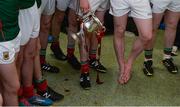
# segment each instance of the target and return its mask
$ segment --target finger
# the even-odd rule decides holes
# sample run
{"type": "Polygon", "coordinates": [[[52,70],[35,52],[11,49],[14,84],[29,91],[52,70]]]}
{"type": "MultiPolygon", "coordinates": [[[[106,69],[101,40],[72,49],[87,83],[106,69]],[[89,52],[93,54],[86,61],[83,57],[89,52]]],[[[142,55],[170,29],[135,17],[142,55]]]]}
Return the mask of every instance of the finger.
{"type": "Polygon", "coordinates": [[[82,7],[80,8],[83,13],[87,12],[91,9],[88,8],[82,7]]]}
{"type": "Polygon", "coordinates": [[[89,12],[89,8],[84,8],[84,13],[88,13],[89,12]]]}

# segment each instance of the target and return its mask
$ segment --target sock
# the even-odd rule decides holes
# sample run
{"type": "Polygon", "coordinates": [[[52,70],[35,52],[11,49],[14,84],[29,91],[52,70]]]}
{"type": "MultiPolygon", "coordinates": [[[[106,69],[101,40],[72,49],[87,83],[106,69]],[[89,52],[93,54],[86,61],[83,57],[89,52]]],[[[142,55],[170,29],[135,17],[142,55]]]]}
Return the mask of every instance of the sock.
{"type": "Polygon", "coordinates": [[[20,99],[23,95],[23,88],[21,86],[18,91],[18,96],[20,99]]]}
{"type": "Polygon", "coordinates": [[[164,48],[164,58],[162,59],[170,59],[171,57],[172,48],[164,48]]]}
{"type": "Polygon", "coordinates": [[[90,53],[89,57],[91,61],[91,59],[96,59],[97,50],[91,50],[90,53]]]}
{"type": "Polygon", "coordinates": [[[23,87],[23,95],[25,98],[29,98],[33,96],[34,94],[34,89],[33,85],[29,87],[23,87]]]}
{"type": "Polygon", "coordinates": [[[67,57],[69,58],[73,56],[74,54],[74,49],[75,51],[74,46],[75,45],[68,45],[67,50],[67,57]]]}
{"type": "Polygon", "coordinates": [[[153,49],[149,49],[151,50],[144,50],[145,60],[146,61],[152,60],[153,53],[153,49]]]}
{"type": "Polygon", "coordinates": [[[41,79],[39,80],[35,80],[36,88],[37,86],[37,91],[41,91],[42,92],[46,91],[47,87],[47,81],[45,79],[41,79]]]}
{"type": "Polygon", "coordinates": [[[41,65],[46,63],[45,57],[46,55],[46,49],[41,49],[40,52],[40,63],[41,65]]]}
{"type": "Polygon", "coordinates": [[[88,61],[83,62],[82,60],[81,63],[81,73],[89,73],[89,66],[88,61]]]}

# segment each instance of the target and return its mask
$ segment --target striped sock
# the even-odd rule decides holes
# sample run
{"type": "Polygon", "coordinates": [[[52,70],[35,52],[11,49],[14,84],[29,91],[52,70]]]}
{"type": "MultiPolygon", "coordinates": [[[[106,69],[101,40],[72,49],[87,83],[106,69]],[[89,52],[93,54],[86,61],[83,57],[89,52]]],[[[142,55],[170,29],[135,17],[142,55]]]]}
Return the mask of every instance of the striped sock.
{"type": "Polygon", "coordinates": [[[149,49],[151,50],[144,50],[145,61],[152,60],[153,54],[153,49],[149,49]]]}
{"type": "Polygon", "coordinates": [[[171,57],[172,48],[164,48],[164,58],[162,59],[170,59],[171,57]]]}
{"type": "Polygon", "coordinates": [[[75,47],[74,49],[75,45],[76,44],[70,44],[72,45],[68,44],[67,49],[67,56],[68,58],[73,56],[74,55],[75,47]]]}
{"type": "Polygon", "coordinates": [[[91,50],[89,56],[90,59],[96,59],[97,50],[91,50]]]}
{"type": "Polygon", "coordinates": [[[89,73],[89,66],[88,61],[81,61],[81,73],[89,73]]]}

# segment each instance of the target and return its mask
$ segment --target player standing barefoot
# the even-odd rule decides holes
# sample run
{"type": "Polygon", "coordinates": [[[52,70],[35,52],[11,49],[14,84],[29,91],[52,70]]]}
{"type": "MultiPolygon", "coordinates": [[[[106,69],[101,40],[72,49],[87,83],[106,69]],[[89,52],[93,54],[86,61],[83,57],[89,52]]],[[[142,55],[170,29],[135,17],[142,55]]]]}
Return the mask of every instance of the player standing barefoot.
{"type": "Polygon", "coordinates": [[[109,0],[111,1],[110,12],[114,17],[114,46],[117,58],[118,63],[120,68],[119,69],[120,74],[118,79],[119,83],[124,84],[128,82],[131,76],[132,65],[135,60],[140,53],[145,49],[146,49],[148,44],[152,37],[152,14],[149,0],[109,0]],[[138,29],[139,35],[139,36],[135,41],[132,49],[126,62],[124,54],[125,50],[125,44],[124,35],[126,28],[127,20],[129,14],[133,18],[138,29]]]}

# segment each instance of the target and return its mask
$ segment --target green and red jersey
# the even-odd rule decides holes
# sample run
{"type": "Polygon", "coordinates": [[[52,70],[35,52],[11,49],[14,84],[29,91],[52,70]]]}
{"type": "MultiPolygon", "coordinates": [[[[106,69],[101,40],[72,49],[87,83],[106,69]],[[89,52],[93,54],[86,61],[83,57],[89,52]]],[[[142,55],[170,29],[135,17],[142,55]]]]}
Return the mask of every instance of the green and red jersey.
{"type": "Polygon", "coordinates": [[[27,9],[33,6],[35,2],[35,0],[20,0],[20,9],[27,9]]]}
{"type": "Polygon", "coordinates": [[[22,2],[20,3],[21,5],[20,9],[25,9],[29,8],[33,6],[35,2],[37,2],[37,6],[40,7],[41,3],[41,0],[19,0],[22,2]]]}
{"type": "Polygon", "coordinates": [[[0,0],[0,23],[1,21],[0,26],[0,42],[14,40],[12,39],[16,38],[19,33],[20,29],[18,23],[18,21],[19,9],[25,9],[29,8],[33,6],[35,2],[36,1],[38,6],[40,7],[41,3],[41,0],[4,0],[0,0]]]}
{"type": "Polygon", "coordinates": [[[1,22],[2,26],[2,29],[0,29],[1,30],[0,33],[0,42],[12,40],[17,36],[20,30],[18,24],[19,7],[19,0],[0,0],[0,19],[2,23],[1,22]],[[4,39],[3,37],[4,35],[4,39]]]}

